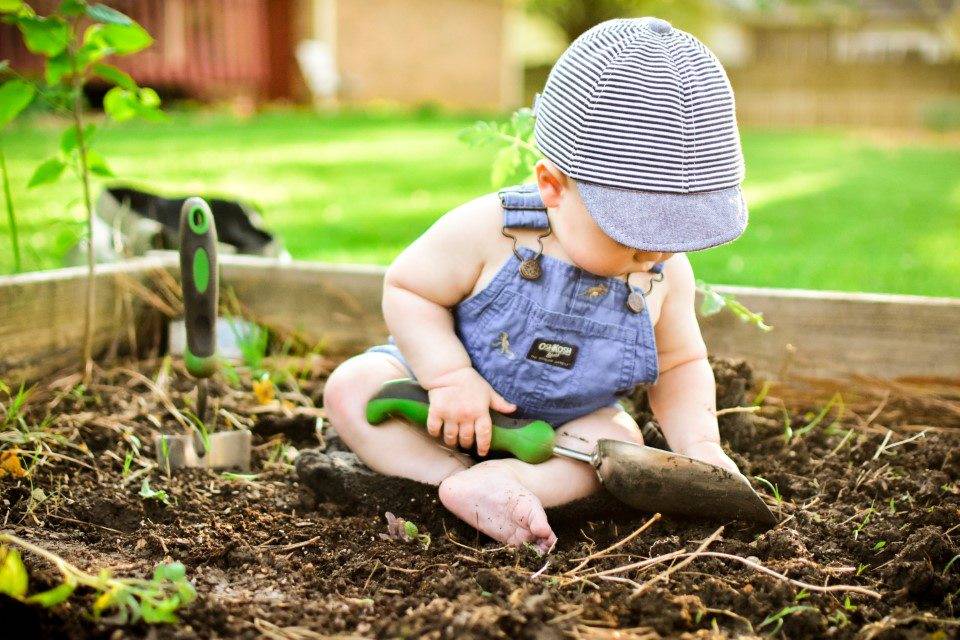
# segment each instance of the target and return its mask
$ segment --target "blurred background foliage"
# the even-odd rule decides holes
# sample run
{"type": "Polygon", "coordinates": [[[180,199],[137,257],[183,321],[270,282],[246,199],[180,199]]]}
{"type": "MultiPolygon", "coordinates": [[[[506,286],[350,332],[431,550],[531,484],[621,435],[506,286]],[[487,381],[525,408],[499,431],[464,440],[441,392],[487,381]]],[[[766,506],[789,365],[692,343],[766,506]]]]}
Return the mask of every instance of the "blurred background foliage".
{"type": "MultiPolygon", "coordinates": [[[[120,65],[137,81],[158,88],[170,117],[166,123],[103,123],[97,139],[119,180],[173,196],[200,193],[242,198],[256,205],[296,259],[386,263],[449,208],[492,190],[489,173],[499,149],[463,145],[457,135],[477,120],[503,122],[541,88],[551,64],[571,39],[597,22],[616,16],[658,15],[704,39],[724,62],[736,91],[747,166],[746,194],[751,210],[751,226],[736,243],[690,256],[701,279],[717,283],[960,296],[960,0],[791,1],[761,0],[431,0],[251,0],[227,19],[205,0],[118,0],[109,4],[135,17],[156,37],[156,45],[120,65]],[[230,24],[241,24],[243,33],[227,31],[230,24]]],[[[68,183],[27,190],[31,168],[58,147],[57,124],[40,104],[1,133],[18,207],[26,268],[55,268],[81,235],[78,193],[68,183]]],[[[0,55],[19,75],[40,79],[35,64],[0,27],[0,55]]],[[[94,83],[87,92],[91,118],[98,123],[103,91],[94,83]]],[[[0,225],[0,272],[12,269],[5,226],[0,225]]]]}

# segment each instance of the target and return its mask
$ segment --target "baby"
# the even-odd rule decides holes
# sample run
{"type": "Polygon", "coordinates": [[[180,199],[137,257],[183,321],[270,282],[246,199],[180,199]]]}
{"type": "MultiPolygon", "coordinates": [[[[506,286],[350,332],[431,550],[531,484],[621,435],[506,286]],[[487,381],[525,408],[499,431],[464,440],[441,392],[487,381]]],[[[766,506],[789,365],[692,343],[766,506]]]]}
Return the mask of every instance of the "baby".
{"type": "Polygon", "coordinates": [[[611,20],[595,27],[578,38],[556,63],[535,106],[537,144],[545,158],[535,164],[535,184],[513,187],[473,200],[447,213],[397,257],[386,273],[382,309],[393,340],[343,363],[328,379],[323,399],[330,422],[350,448],[373,470],[439,486],[440,501],[454,514],[496,540],[515,545],[530,543],[546,551],[557,541],[544,509],[582,498],[599,489],[592,467],[559,456],[534,466],[512,458],[476,459],[458,450],[474,447],[480,457],[487,455],[491,436],[490,408],[516,417],[544,419],[555,427],[559,445],[589,453],[600,438],[642,443],[639,427],[616,399],[647,384],[650,403],[671,450],[737,472],[737,467],[721,449],[715,412],[715,383],[695,314],[695,279],[685,253],[729,242],[744,232],[748,216],[740,191],[743,166],[731,88],[719,61],[696,38],[657,18],[611,20]],[[395,420],[373,427],[365,419],[365,404],[385,381],[414,376],[430,395],[427,433],[395,420]]]}

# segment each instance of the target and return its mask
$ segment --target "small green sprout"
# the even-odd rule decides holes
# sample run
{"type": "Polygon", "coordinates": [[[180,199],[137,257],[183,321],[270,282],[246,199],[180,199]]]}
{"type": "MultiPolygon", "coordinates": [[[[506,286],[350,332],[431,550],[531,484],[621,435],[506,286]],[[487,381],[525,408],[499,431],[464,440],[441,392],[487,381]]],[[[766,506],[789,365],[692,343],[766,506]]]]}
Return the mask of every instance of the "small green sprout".
{"type": "Polygon", "coordinates": [[[951,558],[948,562],[944,568],[943,573],[944,577],[949,572],[951,568],[960,558],[960,553],[951,558]]]}
{"type": "Polygon", "coordinates": [[[251,482],[255,482],[259,479],[259,474],[250,474],[231,472],[222,472],[221,477],[229,481],[251,482]]]}
{"type": "Polygon", "coordinates": [[[163,490],[155,490],[150,487],[149,480],[148,478],[144,478],[138,495],[147,500],[157,500],[170,507],[169,495],[163,490]]]}
{"type": "Polygon", "coordinates": [[[810,597],[810,592],[805,589],[801,589],[794,597],[794,602],[799,602],[810,597]]]}
{"type": "Polygon", "coordinates": [[[841,610],[837,610],[835,613],[828,617],[828,620],[839,627],[842,628],[849,624],[849,619],[847,615],[841,610]]]}
{"type": "Polygon", "coordinates": [[[875,511],[874,507],[872,506],[866,510],[864,518],[855,528],[853,538],[854,536],[855,541],[866,525],[870,522],[872,515],[875,511]]]}
{"type": "Polygon", "coordinates": [[[474,148],[492,147],[498,149],[491,170],[491,184],[495,188],[529,180],[532,176],[533,167],[541,156],[534,139],[534,114],[530,108],[521,108],[512,114],[507,122],[479,121],[459,132],[460,141],[474,148]]]}
{"type": "MultiPolygon", "coordinates": [[[[128,437],[130,448],[126,454],[125,457],[122,470],[122,476],[125,477],[129,474],[132,462],[139,454],[141,444],[139,439],[135,435],[131,434],[128,437]]],[[[165,438],[163,442],[167,442],[165,438]]]]}
{"type": "Polygon", "coordinates": [[[896,514],[896,503],[895,499],[892,495],[889,499],[888,505],[889,511],[891,515],[896,514]]]}
{"type": "Polygon", "coordinates": [[[887,544],[885,540],[880,540],[873,546],[873,550],[878,552],[882,550],[886,545],[887,544]]]}
{"type": "Polygon", "coordinates": [[[704,295],[699,311],[701,315],[705,317],[717,314],[725,308],[727,309],[742,321],[753,325],[765,332],[771,331],[772,327],[766,324],[761,313],[753,312],[731,295],[719,293],[712,286],[701,280],[696,279],[696,288],[704,295]]]}
{"type": "Polygon", "coordinates": [[[856,605],[852,604],[849,594],[844,600],[843,607],[846,611],[854,612],[858,609],[856,605]]]}
{"type": "Polygon", "coordinates": [[[782,503],[783,499],[778,487],[778,485],[773,484],[768,480],[760,476],[754,476],[755,479],[769,489],[773,496],[777,504],[782,503]]]}
{"type": "Polygon", "coordinates": [[[845,411],[845,406],[841,393],[837,392],[831,398],[821,411],[808,419],[808,423],[792,432],[792,438],[799,438],[806,434],[819,425],[834,406],[837,406],[837,414],[834,420],[826,429],[830,431],[836,428],[845,411]]]}
{"type": "Polygon", "coordinates": [[[871,566],[867,563],[860,563],[857,568],[855,575],[855,576],[859,576],[866,572],[866,570],[871,566]]]}
{"type": "Polygon", "coordinates": [[[757,626],[757,631],[771,624],[775,625],[773,629],[769,632],[769,635],[775,635],[782,628],[784,619],[799,612],[807,610],[816,610],[816,608],[808,605],[794,605],[785,607],[777,612],[768,616],[757,626]]]}
{"type": "Polygon", "coordinates": [[[755,397],[752,403],[753,406],[761,406],[768,394],[772,386],[772,382],[769,380],[765,380],[760,390],[755,397]]]}
{"type": "Polygon", "coordinates": [[[390,512],[386,512],[385,517],[387,521],[387,533],[383,533],[379,534],[381,539],[388,540],[397,540],[403,542],[419,541],[424,550],[428,549],[431,543],[431,538],[429,533],[420,533],[418,527],[412,522],[396,516],[390,512]]]}

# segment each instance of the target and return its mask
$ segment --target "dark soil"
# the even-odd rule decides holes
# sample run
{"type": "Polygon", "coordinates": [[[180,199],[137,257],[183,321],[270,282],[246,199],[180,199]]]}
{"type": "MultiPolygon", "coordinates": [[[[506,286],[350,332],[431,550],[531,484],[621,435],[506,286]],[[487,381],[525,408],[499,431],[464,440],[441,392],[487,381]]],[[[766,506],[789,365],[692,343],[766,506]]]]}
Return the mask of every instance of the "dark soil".
{"type": "MultiPolygon", "coordinates": [[[[159,421],[167,432],[180,430],[155,390],[129,370],[100,371],[87,389],[69,377],[37,386],[25,411],[23,424],[36,425],[50,415],[46,431],[64,439],[43,445],[60,457],[41,455],[26,478],[0,478],[0,528],[56,553],[92,573],[107,567],[116,575],[145,577],[163,560],[182,560],[198,591],[198,600],[180,612],[180,624],[116,627],[88,618],[92,595],[80,590],[66,603],[47,610],[0,596],[0,618],[5,637],[177,637],[310,638],[333,637],[530,638],[786,637],[791,638],[960,638],[960,381],[917,380],[890,382],[860,379],[831,382],[797,380],[768,388],[759,413],[731,413],[721,416],[722,435],[736,462],[748,476],[762,476],[781,492],[779,503],[758,483],[782,522],[765,533],[742,524],[662,518],[635,539],[571,573],[581,558],[623,539],[651,517],[622,508],[552,514],[560,542],[546,559],[527,549],[503,549],[445,513],[430,493],[384,492],[378,501],[322,500],[300,485],[286,444],[301,450],[317,446],[315,407],[330,362],[314,361],[296,369],[300,387],[268,405],[258,405],[248,388],[232,390],[220,382],[214,395],[233,419],[253,425],[256,449],[253,482],[204,471],[181,472],[168,477],[156,468],[140,471],[153,457],[150,441],[159,421]],[[729,559],[700,556],[650,584],[671,562],[608,574],[614,582],[597,573],[680,550],[692,551],[724,525],[706,551],[728,553],[813,585],[851,585],[878,592],[879,598],[852,592],[807,590],[729,559]],[[416,523],[431,544],[385,539],[384,509],[416,523]],[[172,506],[138,496],[143,476],[171,495],[172,506]],[[143,456],[122,476],[129,434],[140,437],[143,456]],[[804,430],[837,390],[843,395],[842,414],[836,403],[814,427],[804,430]]],[[[719,407],[749,406],[761,389],[744,363],[716,362],[719,407]]],[[[189,383],[174,368],[159,384],[176,407],[193,401],[189,383]]],[[[44,561],[25,552],[33,593],[56,583],[57,572],[44,561]]],[[[641,392],[634,399],[639,423],[651,421],[641,392]]],[[[144,362],[137,370],[154,381],[160,366],[144,362]]],[[[655,441],[655,424],[644,430],[655,441]]]]}

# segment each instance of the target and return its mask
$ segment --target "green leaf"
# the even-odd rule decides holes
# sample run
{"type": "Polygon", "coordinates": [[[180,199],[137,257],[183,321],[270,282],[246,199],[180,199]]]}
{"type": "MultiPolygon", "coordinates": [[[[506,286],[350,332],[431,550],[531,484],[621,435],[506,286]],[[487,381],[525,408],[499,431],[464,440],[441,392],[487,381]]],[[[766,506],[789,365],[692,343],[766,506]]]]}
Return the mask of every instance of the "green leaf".
{"type": "Polygon", "coordinates": [[[93,150],[88,150],[87,155],[87,166],[89,171],[95,175],[102,177],[115,177],[115,173],[110,169],[102,155],[93,150]]]}
{"type": "Polygon", "coordinates": [[[26,595],[28,587],[28,575],[18,550],[10,547],[0,547],[0,593],[6,594],[17,599],[21,599],[26,595]]]}
{"type": "Polygon", "coordinates": [[[146,600],[142,601],[141,614],[144,621],[149,624],[166,623],[176,623],[180,620],[172,613],[180,604],[178,599],[172,604],[168,601],[159,602],[155,605],[146,600]]]}
{"type": "Polygon", "coordinates": [[[137,89],[137,84],[130,75],[114,66],[106,64],[94,64],[93,69],[94,73],[103,79],[113,84],[132,91],[137,89]]]}
{"type": "Polygon", "coordinates": [[[174,582],[185,579],[186,572],[185,567],[181,562],[173,562],[162,564],[155,567],[153,578],[154,581],[158,581],[168,580],[174,582]]]}
{"type": "MultiPolygon", "coordinates": [[[[78,147],[77,131],[75,127],[71,126],[63,132],[60,142],[60,148],[65,155],[69,155],[72,151],[78,147]]],[[[93,123],[89,123],[84,128],[84,142],[88,145],[92,139],[96,131],[96,127],[93,123]]]]}
{"type": "Polygon", "coordinates": [[[155,490],[150,487],[148,478],[144,478],[140,490],[139,495],[145,499],[154,499],[162,502],[167,505],[170,505],[168,494],[163,490],[155,490]]]}
{"type": "Polygon", "coordinates": [[[76,587],[76,583],[64,582],[56,587],[30,596],[25,601],[32,604],[39,604],[46,608],[50,608],[63,602],[71,596],[76,587]]]}
{"type": "Polygon", "coordinates": [[[496,123],[485,121],[479,121],[468,127],[462,130],[458,134],[458,139],[472,147],[481,147],[491,144],[499,139],[499,130],[496,123]]]}
{"type": "Polygon", "coordinates": [[[5,127],[30,104],[36,92],[34,85],[25,81],[17,79],[12,79],[0,85],[0,128],[5,127]]]}
{"type": "Polygon", "coordinates": [[[404,532],[408,539],[412,540],[417,538],[419,533],[418,528],[413,522],[409,521],[405,521],[403,525],[404,527],[404,532]]]}
{"type": "Polygon", "coordinates": [[[160,98],[156,91],[154,89],[147,87],[139,89],[138,96],[140,104],[147,109],[158,109],[161,103],[160,98]]]}
{"type": "Polygon", "coordinates": [[[139,101],[131,91],[118,87],[114,87],[107,92],[104,98],[103,104],[104,110],[110,118],[118,122],[126,121],[136,116],[139,105],[139,101]]]}
{"type": "Polygon", "coordinates": [[[56,158],[51,158],[39,165],[34,172],[28,183],[28,188],[32,188],[38,186],[54,182],[58,179],[66,167],[65,163],[56,158]]]}
{"type": "Polygon", "coordinates": [[[56,56],[65,50],[68,44],[70,36],[70,27],[62,20],[55,17],[46,18],[39,16],[20,16],[16,21],[23,35],[25,44],[32,53],[43,55],[47,57],[52,57],[56,56]]]}
{"type": "Polygon", "coordinates": [[[114,53],[114,50],[108,45],[100,40],[93,40],[82,45],[76,54],[76,64],[78,69],[87,69],[89,65],[98,61],[114,53]]]}
{"type": "Polygon", "coordinates": [[[114,9],[100,3],[86,7],[86,13],[88,17],[97,22],[118,25],[122,25],[126,26],[134,24],[132,20],[124,14],[114,9]]]}
{"type": "Polygon", "coordinates": [[[71,75],[73,70],[68,52],[63,52],[58,55],[47,59],[45,65],[45,79],[48,85],[56,85],[66,76],[71,75]]]}
{"type": "Polygon", "coordinates": [[[519,148],[515,145],[511,145],[500,149],[495,157],[491,172],[491,180],[492,184],[496,189],[516,181],[516,176],[520,173],[521,163],[519,148]]]}
{"type": "Polygon", "coordinates": [[[0,13],[11,13],[19,11],[23,5],[22,0],[0,0],[0,13]]]}
{"type": "Polygon", "coordinates": [[[532,136],[534,129],[535,117],[531,108],[521,108],[512,114],[510,123],[512,128],[512,133],[524,140],[529,140],[532,136]]]}
{"type": "Polygon", "coordinates": [[[87,31],[84,39],[88,36],[101,42],[110,47],[114,53],[121,55],[128,55],[144,49],[153,43],[153,39],[145,29],[135,22],[126,25],[116,24],[108,24],[96,25],[87,31]]]}
{"type": "Polygon", "coordinates": [[[58,13],[65,16],[76,17],[85,13],[87,8],[87,3],[83,0],[63,0],[58,9],[58,13]]]}

